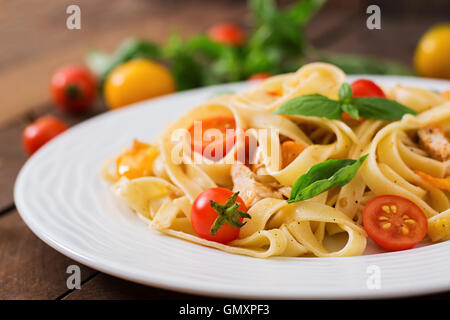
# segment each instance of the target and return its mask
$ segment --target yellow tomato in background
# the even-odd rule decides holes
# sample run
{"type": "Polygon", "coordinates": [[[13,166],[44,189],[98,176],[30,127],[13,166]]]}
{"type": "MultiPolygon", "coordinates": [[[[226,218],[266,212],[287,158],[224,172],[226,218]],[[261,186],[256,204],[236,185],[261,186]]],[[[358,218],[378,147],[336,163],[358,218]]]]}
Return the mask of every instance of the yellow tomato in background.
{"type": "Polygon", "coordinates": [[[419,75],[427,77],[433,77],[450,79],[450,23],[444,23],[436,26],[432,28],[423,35],[418,44],[415,52],[414,63],[416,71],[419,75]]]}
{"type": "Polygon", "coordinates": [[[174,80],[169,70],[160,64],[149,60],[141,59],[135,59],[122,64],[113,69],[106,79],[104,89],[104,96],[107,103],[111,109],[115,109],[143,100],[171,93],[175,91],[175,85],[174,80]]]}

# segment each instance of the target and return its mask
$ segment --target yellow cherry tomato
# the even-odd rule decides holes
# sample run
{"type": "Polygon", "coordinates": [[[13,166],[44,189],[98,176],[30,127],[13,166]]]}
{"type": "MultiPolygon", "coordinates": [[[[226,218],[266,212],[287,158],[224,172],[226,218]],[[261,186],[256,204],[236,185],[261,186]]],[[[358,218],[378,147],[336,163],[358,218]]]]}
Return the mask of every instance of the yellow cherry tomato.
{"type": "Polygon", "coordinates": [[[423,35],[418,44],[415,52],[414,61],[415,68],[417,73],[422,76],[429,77],[443,78],[450,79],[450,23],[444,23],[436,26],[432,28],[423,35]]]}
{"type": "Polygon", "coordinates": [[[152,169],[154,160],[159,155],[158,150],[154,147],[148,144],[139,141],[135,139],[131,148],[127,150],[119,156],[116,160],[116,174],[120,177],[124,176],[129,179],[133,179],[152,175],[153,171],[152,169]]]}
{"type": "Polygon", "coordinates": [[[108,106],[112,109],[118,108],[143,100],[171,93],[175,91],[175,87],[174,80],[169,70],[160,64],[149,60],[141,59],[135,59],[122,64],[113,69],[106,79],[104,89],[104,96],[108,106]]]}

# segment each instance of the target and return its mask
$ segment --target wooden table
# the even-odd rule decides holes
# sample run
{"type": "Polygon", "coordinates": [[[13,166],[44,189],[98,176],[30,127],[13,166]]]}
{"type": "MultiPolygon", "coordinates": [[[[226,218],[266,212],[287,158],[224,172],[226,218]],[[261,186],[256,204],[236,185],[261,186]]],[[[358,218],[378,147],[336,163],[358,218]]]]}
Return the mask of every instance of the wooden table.
{"type": "MultiPolygon", "coordinates": [[[[199,297],[143,286],[115,278],[81,265],[52,249],[34,235],[21,220],[13,202],[13,187],[15,179],[26,158],[21,146],[21,133],[29,118],[50,113],[55,114],[72,125],[106,109],[100,103],[92,113],[82,116],[69,116],[56,111],[48,100],[48,83],[51,73],[63,63],[82,62],[84,50],[88,44],[109,50],[118,45],[122,39],[131,35],[143,36],[163,41],[170,30],[178,28],[184,36],[203,30],[215,22],[225,20],[249,23],[245,1],[202,1],[198,0],[172,1],[167,0],[149,1],[87,1],[77,1],[82,11],[82,30],[70,31],[65,28],[65,9],[73,1],[36,1],[16,0],[12,1],[0,1],[0,37],[2,41],[0,52],[0,110],[2,114],[0,124],[0,299],[195,299],[199,297]],[[68,290],[66,286],[66,267],[75,263],[81,266],[82,290],[68,290]]],[[[382,30],[369,30],[365,28],[365,1],[350,0],[329,2],[313,20],[308,27],[308,37],[318,48],[341,52],[370,54],[410,64],[413,50],[418,37],[431,25],[444,19],[438,15],[400,15],[394,13],[382,16],[382,30]]],[[[434,298],[450,298],[450,293],[428,296],[434,298]]]]}

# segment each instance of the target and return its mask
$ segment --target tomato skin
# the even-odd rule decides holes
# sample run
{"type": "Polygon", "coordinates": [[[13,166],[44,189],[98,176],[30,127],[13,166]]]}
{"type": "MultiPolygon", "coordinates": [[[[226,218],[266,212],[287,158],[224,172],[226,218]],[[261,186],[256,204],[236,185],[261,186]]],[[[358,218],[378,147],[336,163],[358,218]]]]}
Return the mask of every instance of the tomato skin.
{"type": "MultiPolygon", "coordinates": [[[[225,244],[234,240],[239,236],[240,228],[234,227],[228,224],[224,224],[213,237],[210,233],[210,230],[214,222],[218,216],[218,213],[211,207],[210,202],[212,200],[220,204],[224,204],[233,194],[233,192],[224,188],[212,188],[204,191],[196,198],[192,206],[191,213],[191,220],[194,230],[198,236],[204,239],[225,244]]],[[[247,209],[243,200],[238,196],[236,202],[240,204],[238,209],[247,212],[247,209]]]]}
{"type": "Polygon", "coordinates": [[[209,29],[208,34],[211,40],[218,43],[231,46],[239,46],[244,44],[246,37],[244,31],[237,25],[233,23],[227,22],[223,22],[225,23],[220,23],[213,26],[209,29]]]}
{"type": "Polygon", "coordinates": [[[188,129],[191,139],[191,149],[196,152],[200,153],[206,157],[212,160],[220,160],[218,156],[216,157],[214,150],[218,150],[222,149],[222,157],[224,157],[233,146],[235,142],[235,135],[231,136],[229,134],[227,138],[226,134],[227,130],[235,130],[236,126],[234,118],[229,116],[214,116],[216,117],[206,118],[197,121],[201,121],[201,131],[202,136],[200,141],[200,139],[195,140],[196,137],[194,133],[195,129],[196,128],[194,124],[188,129]],[[222,139],[217,141],[213,140],[208,140],[205,135],[206,131],[211,129],[216,129],[220,131],[222,135],[222,139]],[[209,152],[205,153],[207,147],[208,151],[213,150],[210,157],[209,152]]]}
{"type": "Polygon", "coordinates": [[[364,227],[370,238],[379,245],[384,248],[391,251],[405,250],[413,247],[425,237],[428,229],[428,222],[426,217],[422,210],[413,202],[403,197],[392,195],[383,195],[372,198],[365,206],[363,212],[363,221],[364,227]],[[387,228],[383,228],[386,224],[390,224],[387,228]],[[405,226],[407,231],[402,230],[405,226]],[[391,209],[395,206],[395,211],[391,209]]]}
{"type": "Polygon", "coordinates": [[[118,65],[109,73],[105,81],[103,94],[106,102],[110,109],[116,109],[121,108],[133,103],[152,98],[172,93],[176,91],[175,79],[168,68],[158,62],[146,59],[137,58],[118,65]]]}
{"type": "Polygon", "coordinates": [[[265,72],[261,72],[251,75],[248,79],[248,81],[259,81],[264,80],[273,76],[271,73],[265,72]]]}
{"type": "Polygon", "coordinates": [[[153,173],[152,167],[155,159],[158,155],[158,151],[152,146],[148,144],[135,139],[132,146],[123,153],[117,157],[116,162],[116,173],[118,177],[126,176],[129,179],[134,179],[138,178],[152,175],[153,173]]]}
{"type": "Polygon", "coordinates": [[[353,97],[373,97],[386,98],[386,97],[382,89],[372,81],[370,80],[364,79],[361,79],[354,81],[351,85],[353,92],[353,97]]]}
{"type": "Polygon", "coordinates": [[[22,136],[22,140],[23,146],[26,151],[28,155],[31,155],[39,149],[43,145],[59,134],[63,132],[67,129],[67,125],[63,122],[57,118],[52,116],[45,116],[40,118],[34,122],[28,125],[25,129],[22,136]]]}
{"type": "Polygon", "coordinates": [[[97,95],[97,84],[94,76],[89,69],[83,66],[66,66],[57,70],[52,76],[50,84],[52,98],[57,107],[64,111],[73,112],[82,112],[88,110],[93,104],[97,95]]]}

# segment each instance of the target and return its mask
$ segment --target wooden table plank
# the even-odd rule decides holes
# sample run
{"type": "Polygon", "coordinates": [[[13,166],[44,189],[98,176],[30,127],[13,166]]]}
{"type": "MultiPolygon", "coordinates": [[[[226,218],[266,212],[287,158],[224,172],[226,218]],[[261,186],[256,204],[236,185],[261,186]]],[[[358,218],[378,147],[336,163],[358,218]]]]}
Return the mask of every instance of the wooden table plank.
{"type": "Polygon", "coordinates": [[[65,23],[67,6],[74,3],[69,0],[46,2],[31,2],[24,0],[15,0],[8,10],[11,14],[3,20],[3,27],[0,18],[0,38],[10,45],[2,48],[3,56],[0,60],[8,62],[0,65],[0,94],[2,98],[0,122],[9,119],[37,105],[46,103],[49,98],[48,91],[48,83],[52,73],[60,66],[67,63],[83,63],[86,49],[92,46],[111,51],[125,38],[133,36],[143,37],[162,42],[171,31],[178,30],[183,36],[203,30],[219,20],[241,20],[245,18],[246,8],[245,2],[238,2],[210,1],[189,0],[185,1],[111,1],[105,0],[91,1],[85,0],[77,1],[82,13],[82,30],[67,30],[65,23]],[[17,16],[11,12],[21,13],[17,16]],[[202,10],[197,10],[201,4],[202,10]],[[21,10],[24,6],[28,10],[21,10]]]}
{"type": "Polygon", "coordinates": [[[28,228],[20,217],[16,210],[13,211],[0,217],[0,300],[5,299],[55,299],[68,291],[66,284],[67,277],[70,275],[65,272],[68,266],[74,264],[80,265],[81,270],[81,277],[82,281],[97,272],[81,265],[66,257],[48,246],[34,235],[28,228]]]}
{"type": "Polygon", "coordinates": [[[80,290],[75,290],[63,298],[65,300],[186,300],[207,299],[208,297],[193,295],[146,286],[120,279],[101,273],[83,285],[80,290]]]}

